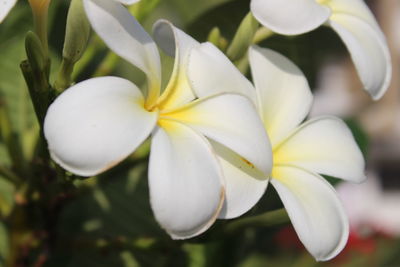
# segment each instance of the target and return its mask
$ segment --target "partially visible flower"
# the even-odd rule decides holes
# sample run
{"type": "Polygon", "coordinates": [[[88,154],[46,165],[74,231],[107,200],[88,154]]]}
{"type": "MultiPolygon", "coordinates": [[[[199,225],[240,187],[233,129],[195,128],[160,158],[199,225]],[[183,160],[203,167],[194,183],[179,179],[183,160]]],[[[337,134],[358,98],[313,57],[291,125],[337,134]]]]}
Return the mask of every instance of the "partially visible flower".
{"type": "MultiPolygon", "coordinates": [[[[311,108],[312,96],[306,79],[300,70],[286,58],[271,50],[254,47],[249,50],[250,64],[256,91],[247,91],[248,95],[256,104],[272,144],[273,154],[273,166],[271,178],[264,181],[262,173],[256,172],[249,166],[238,166],[239,160],[230,154],[219,153],[226,177],[226,202],[219,218],[231,218],[239,215],[251,206],[263,195],[269,179],[278,192],[299,237],[309,252],[318,260],[329,260],[338,254],[346,244],[349,232],[349,227],[346,215],[333,187],[319,174],[323,174],[341,178],[354,182],[364,181],[364,160],[351,132],[343,121],[334,117],[318,117],[302,123],[311,108]],[[238,210],[238,202],[242,203],[242,210],[238,210]]],[[[212,46],[203,45],[193,50],[189,64],[189,76],[191,80],[202,81],[193,85],[195,89],[205,95],[221,88],[224,89],[227,82],[235,83],[219,77],[227,77],[227,71],[219,61],[212,61],[212,54],[215,59],[219,53],[222,59],[222,53],[212,46]]],[[[245,94],[246,87],[240,93],[245,94]]]]}
{"type": "Polygon", "coordinates": [[[251,11],[259,22],[273,31],[281,34],[292,35],[300,34],[311,31],[324,24],[330,26],[340,37],[347,47],[349,51],[364,87],[375,100],[381,98],[388,88],[390,83],[392,73],[392,69],[389,51],[385,38],[374,17],[368,7],[363,0],[255,0],[251,0],[251,11]]]}
{"type": "Polygon", "coordinates": [[[16,4],[17,0],[3,0],[1,1],[0,2],[0,23],[2,22],[14,6],[16,4]]]}
{"type": "MultiPolygon", "coordinates": [[[[129,155],[151,134],[152,139],[149,169],[149,178],[150,200],[156,218],[161,225],[175,239],[188,238],[199,234],[208,229],[218,215],[224,202],[225,188],[224,175],[212,144],[240,155],[242,164],[248,164],[266,177],[271,171],[271,149],[267,135],[252,101],[242,95],[231,93],[220,93],[216,90],[208,95],[203,95],[190,85],[187,75],[187,63],[192,49],[200,44],[167,21],[159,21],[154,26],[155,41],[170,55],[175,57],[174,69],[165,90],[161,93],[161,67],[159,54],[156,44],[140,25],[119,2],[106,0],[84,0],[85,8],[92,25],[100,36],[114,52],[144,72],[147,77],[147,97],[143,97],[141,91],[130,81],[115,77],[104,77],[91,79],[77,84],[64,92],[49,108],[44,125],[44,131],[52,158],[67,170],[82,176],[92,176],[111,168],[129,155]]],[[[223,79],[235,79],[236,83],[218,84],[222,91],[229,91],[225,86],[240,87],[254,90],[250,82],[236,70],[233,76],[224,77],[223,79]]],[[[192,84],[207,82],[193,79],[192,84]]],[[[228,69],[234,66],[227,64],[223,68],[228,69]]],[[[223,63],[229,61],[224,56],[223,63]]]]}

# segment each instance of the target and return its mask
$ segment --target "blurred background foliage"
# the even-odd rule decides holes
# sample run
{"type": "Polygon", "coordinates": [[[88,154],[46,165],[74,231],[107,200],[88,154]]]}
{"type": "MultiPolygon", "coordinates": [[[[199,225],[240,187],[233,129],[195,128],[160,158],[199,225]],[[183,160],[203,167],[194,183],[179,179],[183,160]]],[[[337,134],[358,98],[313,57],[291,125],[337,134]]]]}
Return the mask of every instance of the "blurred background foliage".
{"type": "MultiPolygon", "coordinates": [[[[121,164],[104,174],[87,179],[70,176],[70,182],[52,180],[54,170],[49,170],[49,175],[41,175],[42,191],[29,191],[29,184],[38,182],[37,170],[44,166],[37,157],[40,152],[39,128],[19,65],[26,57],[24,46],[25,35],[33,26],[30,9],[27,1],[19,1],[16,7],[0,26],[0,127],[1,135],[0,150],[0,266],[187,266],[193,267],[212,266],[235,266],[246,267],[269,266],[398,266],[400,262],[400,240],[392,236],[373,234],[366,237],[352,236],[345,251],[334,260],[327,263],[317,263],[303,248],[289,224],[272,227],[245,227],[228,232],[224,230],[229,221],[219,221],[206,233],[199,237],[185,241],[172,241],[156,223],[150,208],[147,183],[147,143],[121,164]],[[24,182],[13,183],[13,174],[22,177],[24,182]],[[14,173],[6,173],[11,168],[14,173]]],[[[206,41],[211,30],[217,26],[227,43],[231,40],[239,24],[249,10],[249,0],[203,0],[199,1],[177,0],[142,0],[147,3],[131,9],[150,33],[153,22],[160,18],[168,19],[200,41],[206,41]]],[[[259,44],[279,51],[291,59],[305,72],[312,89],[317,87],[320,68],[329,60],[349,57],[343,45],[329,28],[321,28],[310,33],[295,37],[275,35],[259,44]]],[[[92,34],[87,51],[76,67],[73,76],[76,82],[95,76],[116,75],[130,79],[140,84],[143,79],[142,73],[109,51],[96,35],[92,34]]],[[[49,14],[49,37],[51,61],[51,81],[54,81],[61,58],[69,0],[54,0],[51,4],[49,14]]],[[[372,141],[356,114],[350,114],[345,117],[367,159],[369,154],[372,141]]],[[[246,215],[253,215],[283,207],[276,194],[270,186],[260,203],[246,215]]],[[[174,61],[163,54],[164,69],[169,69],[174,61]]],[[[336,183],[336,179],[328,177],[329,181],[336,183]]]]}

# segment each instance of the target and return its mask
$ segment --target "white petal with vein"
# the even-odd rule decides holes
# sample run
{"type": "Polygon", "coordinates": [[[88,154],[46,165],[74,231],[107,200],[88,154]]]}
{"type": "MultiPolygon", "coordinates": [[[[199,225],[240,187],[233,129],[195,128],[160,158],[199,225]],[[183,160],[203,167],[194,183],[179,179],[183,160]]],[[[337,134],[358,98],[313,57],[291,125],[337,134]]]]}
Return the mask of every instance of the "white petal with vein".
{"type": "Polygon", "coordinates": [[[381,31],[363,20],[347,14],[334,14],[330,20],[330,25],[339,35],[349,51],[361,80],[365,88],[374,100],[380,99],[389,87],[392,73],[392,69],[390,56],[386,41],[381,31]]]}
{"type": "Polygon", "coordinates": [[[302,125],[274,151],[274,160],[275,164],[289,164],[299,166],[315,172],[332,176],[354,182],[362,182],[365,178],[364,170],[365,164],[363,156],[351,132],[343,121],[334,117],[320,117],[311,120],[302,125]]]}
{"type": "Polygon", "coordinates": [[[307,249],[317,260],[322,261],[328,260],[336,256],[344,247],[347,241],[349,233],[349,225],[347,217],[333,187],[321,177],[317,175],[295,167],[287,166],[274,166],[271,182],[277,191],[287,211],[293,225],[300,239],[307,249]]]}
{"type": "Polygon", "coordinates": [[[143,96],[137,87],[129,81],[114,77],[103,77],[90,79],[75,85],[59,96],[49,108],[44,123],[44,132],[52,158],[64,168],[73,173],[83,176],[92,176],[110,168],[118,163],[130,154],[148,137],[155,125],[158,116],[156,112],[150,113],[143,108],[143,96]]]}
{"type": "Polygon", "coordinates": [[[216,152],[222,167],[225,179],[225,186],[226,188],[224,205],[219,215],[219,218],[224,219],[231,219],[240,216],[252,208],[260,199],[263,195],[268,185],[268,180],[267,176],[247,163],[244,159],[232,151],[220,144],[215,142],[210,142],[216,152]]]}
{"type": "Polygon", "coordinates": [[[318,27],[328,20],[331,13],[330,8],[319,4],[313,0],[252,0],[250,7],[251,11],[256,19],[262,24],[273,31],[281,34],[292,35],[308,32],[318,27]]]}
{"type": "Polygon", "coordinates": [[[271,50],[253,46],[249,51],[249,57],[252,74],[258,97],[260,113],[263,120],[272,144],[274,146],[287,136],[292,130],[302,122],[309,112],[312,102],[312,95],[305,77],[301,70],[288,59],[280,54],[271,50]]]}
{"type": "Polygon", "coordinates": [[[163,228],[175,239],[184,239],[199,235],[210,227],[217,217],[224,200],[223,177],[218,161],[210,145],[206,139],[185,125],[173,121],[161,120],[160,127],[155,130],[152,140],[149,170],[149,184],[151,205],[156,218],[163,228]]]}
{"type": "Polygon", "coordinates": [[[209,138],[224,145],[244,158],[266,175],[270,174],[272,162],[271,147],[265,130],[253,104],[248,98],[237,94],[222,94],[194,101],[187,105],[170,113],[160,115],[180,121],[188,125],[201,132],[209,138]]]}

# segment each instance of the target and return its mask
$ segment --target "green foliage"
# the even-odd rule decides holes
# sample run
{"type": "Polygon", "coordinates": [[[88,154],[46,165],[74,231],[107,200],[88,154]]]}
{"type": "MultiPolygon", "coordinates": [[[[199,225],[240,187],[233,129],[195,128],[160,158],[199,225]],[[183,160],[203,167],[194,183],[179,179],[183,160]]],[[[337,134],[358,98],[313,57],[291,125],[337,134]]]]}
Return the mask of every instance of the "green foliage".
{"type": "Polygon", "coordinates": [[[0,220],[0,267],[6,266],[6,260],[9,253],[9,247],[8,242],[9,242],[8,238],[8,234],[6,226],[0,220]]]}

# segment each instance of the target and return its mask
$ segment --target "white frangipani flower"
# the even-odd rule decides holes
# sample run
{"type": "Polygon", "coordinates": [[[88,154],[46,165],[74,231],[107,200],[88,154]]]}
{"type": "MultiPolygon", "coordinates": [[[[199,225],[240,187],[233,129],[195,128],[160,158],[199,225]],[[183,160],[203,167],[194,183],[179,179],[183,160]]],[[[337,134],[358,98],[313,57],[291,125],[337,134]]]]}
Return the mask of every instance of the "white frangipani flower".
{"type": "MultiPolygon", "coordinates": [[[[231,150],[241,157],[241,161],[250,164],[266,176],[270,174],[272,162],[271,148],[267,135],[253,103],[245,96],[233,93],[221,93],[216,90],[205,97],[191,87],[187,77],[187,63],[192,49],[201,45],[192,38],[166,21],[158,21],[154,27],[155,41],[169,54],[175,57],[174,70],[166,87],[161,95],[161,70],[160,59],[156,44],[140,25],[119,2],[105,0],[84,0],[85,8],[92,26],[113,51],[146,73],[148,84],[147,98],[143,96],[139,89],[130,81],[115,77],[94,78],[77,84],[66,91],[50,106],[44,124],[44,131],[52,158],[66,169],[78,175],[87,176],[95,175],[110,168],[128,156],[151,134],[152,139],[149,169],[149,183],[151,203],[156,218],[161,225],[175,239],[188,238],[199,234],[208,229],[217,217],[224,202],[225,188],[224,176],[218,159],[210,142],[227,150],[231,150]]],[[[228,85],[252,87],[251,83],[237,72],[235,77],[239,83],[228,85]]],[[[223,84],[219,84],[223,91],[228,91],[223,84]]],[[[195,84],[204,82],[192,79],[195,84]]],[[[225,68],[232,68],[231,64],[225,68]]]]}
{"type": "MultiPolygon", "coordinates": [[[[263,174],[253,170],[248,166],[239,165],[238,156],[234,157],[232,152],[221,149],[217,151],[221,160],[226,178],[226,198],[225,207],[219,216],[223,218],[231,218],[239,215],[255,204],[264,192],[269,179],[278,192],[300,239],[312,255],[319,260],[327,260],[337,255],[344,248],[348,235],[349,229],[347,217],[333,187],[318,174],[323,174],[341,178],[354,182],[364,181],[364,159],[350,131],[342,121],[334,117],[318,117],[302,123],[310,110],[312,97],[306,78],[298,68],[286,58],[270,50],[254,47],[249,50],[250,64],[256,91],[248,91],[249,97],[255,101],[271,141],[273,152],[273,166],[271,178],[265,179],[263,174]]],[[[194,48],[189,65],[190,80],[202,81],[192,86],[204,95],[211,93],[210,88],[216,88],[220,84],[225,86],[238,83],[235,79],[227,80],[222,79],[228,72],[216,61],[211,61],[212,54],[222,56],[221,52],[214,48],[203,44],[201,48],[194,48]]],[[[246,87],[242,87],[241,93],[245,94],[246,87]]]]}
{"type": "Polygon", "coordinates": [[[353,182],[360,182],[365,179],[364,170],[365,165],[363,157],[350,131],[342,121],[334,117],[317,117],[302,123],[310,110],[312,101],[312,95],[305,77],[297,67],[286,58],[270,50],[255,47],[251,49],[249,54],[252,74],[256,88],[259,111],[272,143],[273,155],[273,166],[271,182],[278,193],[286,209],[296,231],[300,239],[310,253],[318,260],[328,260],[336,256],[344,247],[347,241],[349,228],[347,217],[334,189],[320,174],[341,178],[353,182]]]}
{"type": "Polygon", "coordinates": [[[292,35],[300,34],[311,31],[324,24],[331,27],[340,37],[348,49],[364,87],[375,100],[380,99],[389,86],[392,73],[392,69],[389,51],[385,38],[373,15],[363,0],[251,0],[251,10],[256,19],[262,24],[273,31],[281,34],[292,35]]]}
{"type": "Polygon", "coordinates": [[[2,22],[14,6],[16,4],[17,0],[1,0],[0,3],[0,23],[2,22]]]}

